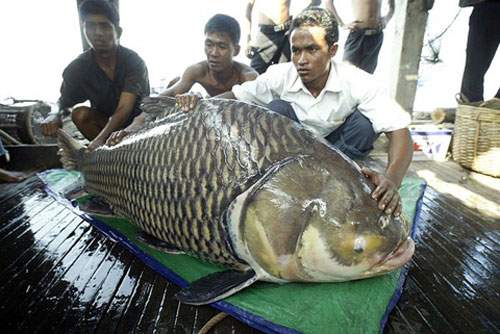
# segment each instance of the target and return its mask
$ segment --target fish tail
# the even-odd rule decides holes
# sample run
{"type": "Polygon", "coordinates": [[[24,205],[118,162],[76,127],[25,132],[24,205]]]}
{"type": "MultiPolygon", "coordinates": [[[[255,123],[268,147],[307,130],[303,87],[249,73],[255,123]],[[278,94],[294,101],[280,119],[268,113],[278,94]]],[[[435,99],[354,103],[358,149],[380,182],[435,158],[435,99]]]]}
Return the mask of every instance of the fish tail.
{"type": "Polygon", "coordinates": [[[59,129],[57,133],[59,149],[60,160],[64,168],[68,170],[80,170],[80,163],[84,152],[85,146],[70,136],[65,130],[59,129]]]}

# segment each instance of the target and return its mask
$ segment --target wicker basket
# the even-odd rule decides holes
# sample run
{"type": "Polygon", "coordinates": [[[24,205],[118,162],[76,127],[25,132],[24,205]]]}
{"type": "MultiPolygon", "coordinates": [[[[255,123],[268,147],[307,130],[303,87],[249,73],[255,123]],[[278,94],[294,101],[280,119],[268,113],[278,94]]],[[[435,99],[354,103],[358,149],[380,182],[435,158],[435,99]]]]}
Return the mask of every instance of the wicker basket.
{"type": "Polygon", "coordinates": [[[500,110],[496,110],[492,109],[461,104],[459,104],[456,114],[455,125],[453,140],[453,159],[463,166],[478,172],[496,177],[500,176],[500,110]]]}

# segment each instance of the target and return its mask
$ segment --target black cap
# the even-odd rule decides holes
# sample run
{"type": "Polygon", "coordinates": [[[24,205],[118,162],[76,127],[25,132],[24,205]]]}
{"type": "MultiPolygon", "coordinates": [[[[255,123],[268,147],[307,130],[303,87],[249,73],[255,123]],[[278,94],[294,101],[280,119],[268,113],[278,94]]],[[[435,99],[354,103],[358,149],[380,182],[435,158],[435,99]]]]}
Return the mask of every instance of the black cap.
{"type": "Polygon", "coordinates": [[[113,4],[108,1],[104,0],[85,0],[79,7],[80,16],[84,20],[87,15],[92,14],[98,14],[103,15],[111,21],[115,26],[119,26],[119,16],[117,8],[113,4]]]}

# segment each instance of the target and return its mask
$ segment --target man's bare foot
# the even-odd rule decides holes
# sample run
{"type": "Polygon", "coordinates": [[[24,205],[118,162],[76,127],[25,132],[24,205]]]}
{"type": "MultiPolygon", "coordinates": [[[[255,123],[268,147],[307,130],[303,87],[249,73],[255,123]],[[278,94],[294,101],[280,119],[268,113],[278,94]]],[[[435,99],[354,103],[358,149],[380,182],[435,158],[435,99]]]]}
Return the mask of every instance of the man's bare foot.
{"type": "Polygon", "coordinates": [[[0,183],[7,182],[19,182],[31,176],[31,174],[29,173],[18,172],[14,171],[10,171],[0,168],[0,183]]]}

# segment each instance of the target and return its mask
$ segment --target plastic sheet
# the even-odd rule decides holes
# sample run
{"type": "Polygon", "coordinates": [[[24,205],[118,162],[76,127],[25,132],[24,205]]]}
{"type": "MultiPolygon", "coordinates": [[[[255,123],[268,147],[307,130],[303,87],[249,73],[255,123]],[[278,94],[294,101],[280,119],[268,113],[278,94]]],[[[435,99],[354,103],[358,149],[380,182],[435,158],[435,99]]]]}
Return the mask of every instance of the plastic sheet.
{"type": "MultiPolygon", "coordinates": [[[[258,329],[268,333],[376,333],[382,331],[390,312],[399,299],[407,270],[407,266],[401,269],[379,277],[341,283],[291,283],[280,285],[272,283],[259,282],[233,296],[211,305],[258,329]]],[[[74,208],[76,212],[99,229],[128,248],[145,263],[174,283],[184,286],[190,282],[222,268],[186,255],[173,255],[165,254],[153,249],[137,240],[137,228],[126,220],[100,217],[94,219],[74,208]]],[[[400,190],[404,211],[413,223],[413,232],[418,221],[419,204],[425,188],[425,182],[417,178],[405,178],[400,190]]],[[[54,169],[40,175],[50,190],[59,189],[59,182],[70,183],[69,178],[76,182],[78,178],[76,174],[54,169]]],[[[51,193],[60,201],[72,205],[55,191],[51,193]]]]}

